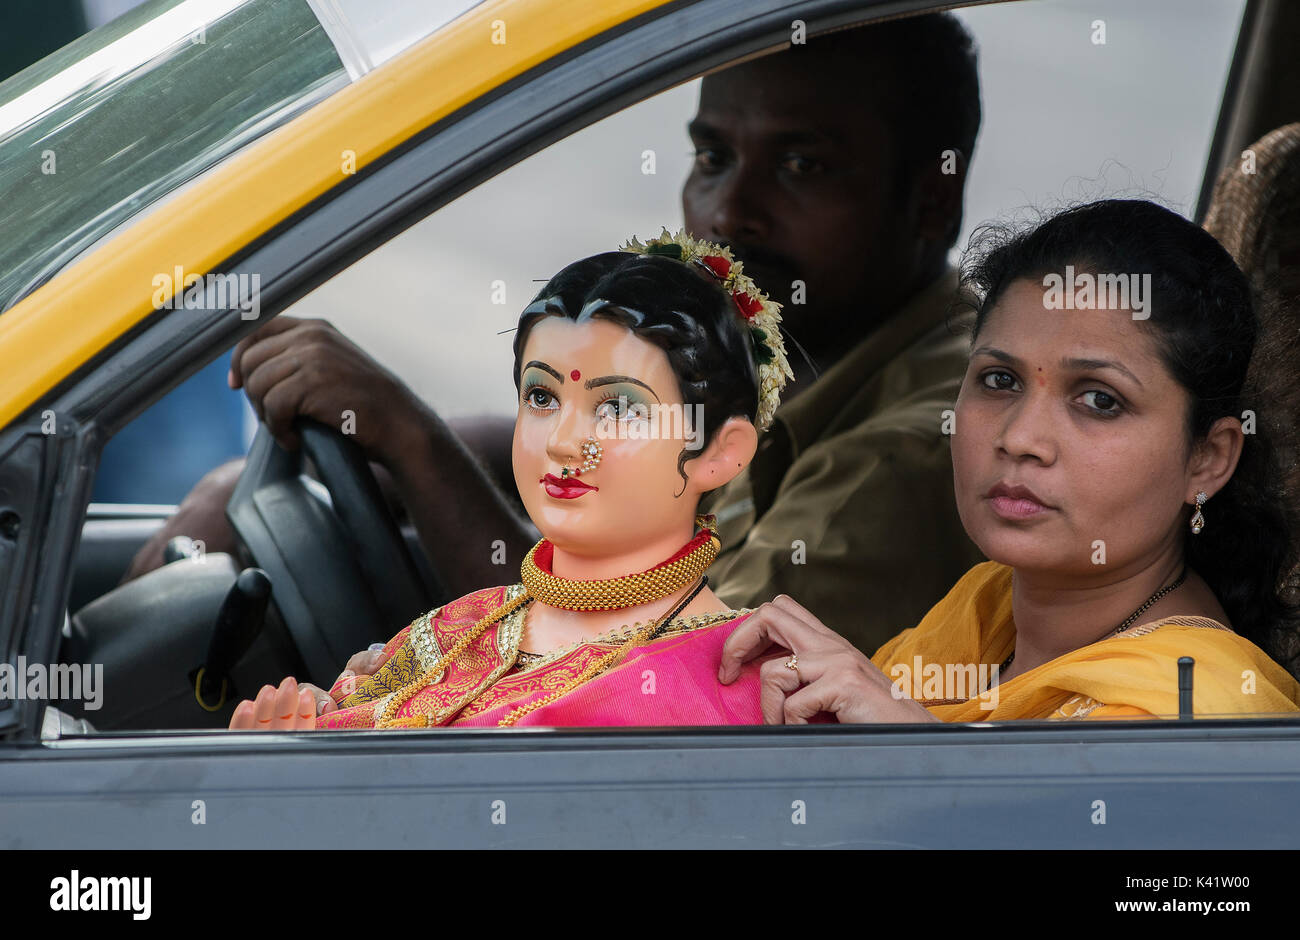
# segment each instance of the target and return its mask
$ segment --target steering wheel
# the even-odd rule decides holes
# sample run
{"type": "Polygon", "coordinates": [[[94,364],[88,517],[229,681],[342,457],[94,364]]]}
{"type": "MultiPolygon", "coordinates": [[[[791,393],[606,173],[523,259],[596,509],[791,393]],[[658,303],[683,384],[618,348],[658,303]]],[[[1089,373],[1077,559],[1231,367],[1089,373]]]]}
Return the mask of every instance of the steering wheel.
{"type": "Polygon", "coordinates": [[[296,424],[303,444],[300,452],[289,452],[278,444],[264,425],[260,425],[225,513],[236,534],[271,581],[271,596],[309,672],[308,681],[329,685],[348,658],[378,638],[388,639],[420,614],[443,600],[436,576],[420,570],[406,544],[361,449],[338,430],[304,418],[296,424]],[[320,487],[303,475],[303,456],[309,457],[328,495],[332,511],[315,491],[320,487]]]}

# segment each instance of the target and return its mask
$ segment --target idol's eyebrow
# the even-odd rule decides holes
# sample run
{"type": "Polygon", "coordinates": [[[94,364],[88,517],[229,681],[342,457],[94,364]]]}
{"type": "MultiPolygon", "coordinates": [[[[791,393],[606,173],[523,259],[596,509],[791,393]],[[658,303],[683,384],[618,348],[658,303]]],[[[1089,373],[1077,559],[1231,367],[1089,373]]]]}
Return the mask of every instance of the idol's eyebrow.
{"type": "Polygon", "coordinates": [[[652,394],[658,402],[659,397],[651,387],[637,379],[628,376],[620,375],[611,375],[586,380],[585,385],[586,390],[613,384],[624,383],[632,384],[644,388],[652,394]]]}
{"type": "Polygon", "coordinates": [[[524,371],[530,368],[537,368],[542,370],[549,374],[562,384],[564,380],[563,376],[556,370],[544,362],[534,360],[527,363],[524,367],[524,371]]]}
{"type": "Polygon", "coordinates": [[[1129,378],[1139,386],[1144,388],[1143,383],[1128,369],[1118,362],[1110,360],[1077,358],[1062,359],[1062,366],[1079,370],[1095,370],[1108,369],[1117,371],[1129,378]]]}

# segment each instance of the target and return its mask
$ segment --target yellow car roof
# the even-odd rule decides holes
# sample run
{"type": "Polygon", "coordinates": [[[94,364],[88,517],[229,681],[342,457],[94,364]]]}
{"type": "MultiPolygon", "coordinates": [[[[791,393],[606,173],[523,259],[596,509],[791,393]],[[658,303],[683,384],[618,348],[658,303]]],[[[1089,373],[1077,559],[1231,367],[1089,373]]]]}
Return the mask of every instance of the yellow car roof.
{"type": "Polygon", "coordinates": [[[154,276],[181,267],[187,272],[205,273],[344,180],[344,151],[354,152],[356,169],[361,169],[425,129],[511,79],[594,36],[668,2],[658,0],[489,0],[462,15],[403,53],[227,159],[191,185],[176,192],[0,316],[0,428],[8,424],[64,378],[154,311],[154,276]],[[506,25],[506,42],[492,42],[499,20],[506,25]]]}

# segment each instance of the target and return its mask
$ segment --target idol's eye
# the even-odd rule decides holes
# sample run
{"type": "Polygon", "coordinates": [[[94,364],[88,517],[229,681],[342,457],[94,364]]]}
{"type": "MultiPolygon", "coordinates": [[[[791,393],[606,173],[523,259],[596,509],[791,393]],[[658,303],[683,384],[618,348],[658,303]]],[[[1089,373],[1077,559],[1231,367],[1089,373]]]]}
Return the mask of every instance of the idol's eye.
{"type": "Polygon", "coordinates": [[[596,407],[596,416],[598,420],[611,420],[615,421],[622,420],[635,416],[635,409],[626,397],[621,396],[604,400],[596,407]]]}
{"type": "Polygon", "coordinates": [[[981,377],[982,384],[987,388],[997,390],[1014,390],[1018,387],[1018,383],[1014,375],[1004,370],[995,370],[984,373],[981,377]]]}
{"type": "Polygon", "coordinates": [[[535,385],[526,389],[524,393],[524,401],[531,408],[538,411],[546,411],[558,409],[558,400],[551,392],[541,385],[535,385]]]}
{"type": "Polygon", "coordinates": [[[1096,413],[1108,416],[1116,415],[1122,411],[1122,404],[1116,396],[1101,390],[1090,390],[1083,393],[1083,397],[1088,407],[1096,413]]]}

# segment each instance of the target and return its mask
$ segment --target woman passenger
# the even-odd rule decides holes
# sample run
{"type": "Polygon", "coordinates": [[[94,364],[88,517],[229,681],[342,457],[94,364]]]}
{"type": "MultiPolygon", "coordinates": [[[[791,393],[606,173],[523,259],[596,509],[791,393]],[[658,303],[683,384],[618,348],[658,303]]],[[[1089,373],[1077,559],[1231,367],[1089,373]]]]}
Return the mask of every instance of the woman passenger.
{"type": "MultiPolygon", "coordinates": [[[[764,606],[736,629],[722,651],[719,679],[732,682],[742,664],[780,645],[794,654],[762,665],[762,709],[767,723],[802,723],[825,711],[845,723],[1175,716],[1179,711],[1179,659],[1191,657],[1195,716],[1291,713],[1300,708],[1300,686],[1291,675],[1300,665],[1296,595],[1296,494],[1284,492],[1277,453],[1293,454],[1292,442],[1262,436],[1293,433],[1297,416],[1270,413],[1294,398],[1258,399],[1245,384],[1260,328],[1247,280],[1224,248],[1196,225],[1150,202],[1109,200],[1069,209],[1020,234],[986,227],[962,273],[976,316],[969,366],[958,397],[952,447],[957,505],[966,531],[990,560],[972,569],[916,627],[905,630],[868,659],[792,599],[783,596],[764,606]]],[[[1297,316],[1293,306],[1271,309],[1270,316],[1297,316]]],[[[1294,322],[1268,335],[1295,333],[1294,322]]]]}

